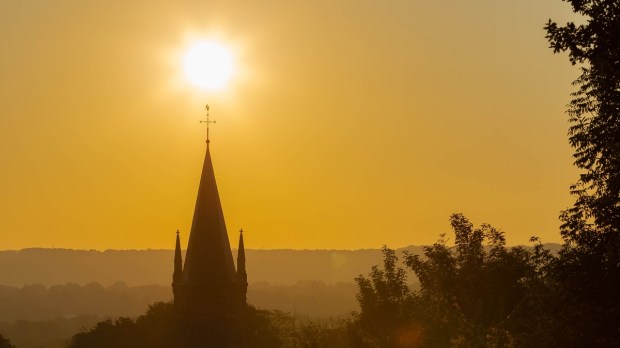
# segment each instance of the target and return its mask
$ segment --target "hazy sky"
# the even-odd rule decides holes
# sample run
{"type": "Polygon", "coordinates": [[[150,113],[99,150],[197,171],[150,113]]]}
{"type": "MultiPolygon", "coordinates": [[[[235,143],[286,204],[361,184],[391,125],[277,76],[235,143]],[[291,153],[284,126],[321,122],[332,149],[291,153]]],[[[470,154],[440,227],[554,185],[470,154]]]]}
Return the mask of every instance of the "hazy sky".
{"type": "Polygon", "coordinates": [[[212,156],[231,243],[236,246],[238,229],[243,227],[248,248],[362,248],[432,243],[449,228],[449,214],[461,211],[475,223],[487,222],[506,231],[509,244],[524,244],[534,234],[549,242],[559,242],[558,213],[572,203],[567,186],[577,178],[566,136],[567,124],[564,112],[577,72],[562,55],[553,55],[545,39],[543,25],[550,17],[564,22],[570,18],[570,7],[559,0],[293,1],[0,1],[0,250],[36,246],[98,249],[115,248],[172,248],[177,227],[186,245],[205,150],[204,105],[208,101],[216,123],[212,129],[212,156]],[[224,90],[205,92],[191,86],[182,75],[181,57],[194,41],[208,37],[230,48],[235,61],[235,74],[224,90]]]}

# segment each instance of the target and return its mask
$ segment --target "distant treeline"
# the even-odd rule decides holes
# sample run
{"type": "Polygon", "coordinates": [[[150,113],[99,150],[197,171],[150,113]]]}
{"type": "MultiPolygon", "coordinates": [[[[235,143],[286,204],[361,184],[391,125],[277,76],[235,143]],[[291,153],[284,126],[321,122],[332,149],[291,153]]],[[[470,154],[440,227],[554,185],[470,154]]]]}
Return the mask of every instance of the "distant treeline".
{"type": "MultiPolygon", "coordinates": [[[[93,282],[108,286],[120,281],[132,286],[155,284],[170,286],[172,278],[173,250],[109,250],[105,251],[31,248],[17,251],[0,251],[0,284],[19,287],[28,284],[42,284],[48,286],[70,283],[83,285],[93,282]]],[[[316,281],[334,284],[341,282],[351,283],[358,275],[366,273],[370,266],[382,263],[381,249],[345,250],[246,250],[248,277],[249,283],[266,282],[270,284],[292,285],[300,281],[316,281]]],[[[421,254],[424,246],[409,246],[396,251],[407,251],[413,254],[421,254]]],[[[553,250],[559,250],[558,244],[547,244],[546,247],[553,250]]]]}
{"type": "Polygon", "coordinates": [[[90,329],[106,318],[95,316],[77,316],[70,318],[59,318],[43,320],[19,320],[12,322],[0,322],[0,334],[8,339],[19,348],[66,348],[71,337],[82,330],[90,329]]]}
{"type": "MultiPolygon", "coordinates": [[[[131,286],[154,284],[170,285],[172,279],[174,250],[108,250],[104,251],[60,249],[31,248],[15,251],[0,251],[0,284],[20,287],[25,284],[42,284],[48,286],[69,283],[86,284],[92,282],[97,282],[106,286],[122,281],[131,286]]],[[[381,262],[381,249],[353,250],[246,250],[248,277],[248,282],[267,282],[271,284],[293,284],[301,280],[322,281],[328,283],[351,282],[354,277],[365,272],[370,266],[381,262]]],[[[421,252],[421,247],[411,247],[405,248],[414,252],[421,252]]]]}
{"type": "MultiPolygon", "coordinates": [[[[65,347],[69,339],[81,330],[91,328],[106,318],[135,318],[145,313],[150,304],[162,301],[170,301],[172,297],[170,285],[156,285],[129,287],[124,283],[118,282],[110,286],[105,287],[98,283],[89,283],[82,286],[72,283],[47,287],[42,285],[26,285],[20,288],[0,285],[0,333],[7,337],[20,348],[36,348],[40,347],[53,348],[65,347]]],[[[355,298],[357,287],[353,282],[332,284],[315,281],[301,281],[291,285],[271,285],[265,282],[250,284],[248,291],[248,301],[256,307],[283,311],[289,317],[347,317],[358,308],[355,298]]]]}
{"type": "MultiPolygon", "coordinates": [[[[171,285],[154,285],[130,287],[121,281],[106,287],[98,283],[89,283],[82,286],[72,283],[47,287],[43,285],[26,285],[20,288],[0,285],[0,322],[13,322],[17,320],[48,320],[56,318],[72,318],[78,316],[119,317],[135,317],[144,313],[150,304],[162,301],[168,301],[172,299],[171,285]]],[[[248,291],[248,302],[258,307],[297,313],[313,317],[341,316],[347,315],[358,308],[355,298],[357,288],[353,282],[332,284],[316,281],[301,281],[291,285],[274,285],[264,282],[250,284],[248,291]]]]}
{"type": "Polygon", "coordinates": [[[43,285],[26,285],[20,288],[7,286],[0,286],[0,322],[10,322],[21,319],[30,320],[46,320],[60,317],[69,318],[86,315],[93,316],[108,316],[112,317],[125,316],[136,316],[144,313],[149,304],[160,301],[168,301],[171,297],[171,288],[158,285],[153,285],[129,287],[123,282],[118,282],[110,286],[105,287],[98,283],[92,282],[82,286],[74,283],[47,287],[43,285]]]}

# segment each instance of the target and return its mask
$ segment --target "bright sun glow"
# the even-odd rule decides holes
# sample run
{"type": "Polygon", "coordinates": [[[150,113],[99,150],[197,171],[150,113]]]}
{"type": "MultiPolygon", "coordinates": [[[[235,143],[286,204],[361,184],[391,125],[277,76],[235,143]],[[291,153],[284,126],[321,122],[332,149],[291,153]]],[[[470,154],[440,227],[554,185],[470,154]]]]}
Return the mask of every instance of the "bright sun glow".
{"type": "Polygon", "coordinates": [[[201,88],[212,90],[222,88],[231,78],[233,71],[233,58],[229,51],[224,47],[217,43],[208,41],[204,41],[195,44],[188,50],[183,59],[183,67],[185,75],[191,83],[201,88]]]}

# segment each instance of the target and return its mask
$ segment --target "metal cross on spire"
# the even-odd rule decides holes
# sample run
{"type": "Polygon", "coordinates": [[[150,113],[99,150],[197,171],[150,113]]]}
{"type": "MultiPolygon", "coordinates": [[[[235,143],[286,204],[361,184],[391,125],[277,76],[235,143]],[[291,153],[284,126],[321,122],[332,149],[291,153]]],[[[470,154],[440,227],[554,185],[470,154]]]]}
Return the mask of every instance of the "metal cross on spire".
{"type": "Polygon", "coordinates": [[[210,120],[209,109],[209,104],[206,104],[205,109],[206,107],[206,120],[201,120],[200,123],[205,123],[207,127],[207,139],[206,141],[208,147],[210,142],[209,135],[209,127],[211,123],[216,123],[216,121],[214,120],[210,120]]]}

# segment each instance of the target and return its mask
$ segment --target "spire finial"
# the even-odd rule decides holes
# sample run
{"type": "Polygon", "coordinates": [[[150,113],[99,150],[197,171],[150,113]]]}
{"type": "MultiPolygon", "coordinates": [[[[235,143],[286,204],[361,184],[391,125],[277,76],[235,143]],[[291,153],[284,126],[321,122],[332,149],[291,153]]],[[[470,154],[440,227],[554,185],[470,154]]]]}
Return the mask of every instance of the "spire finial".
{"type": "Polygon", "coordinates": [[[243,234],[243,229],[240,229],[240,234],[243,234]]]}
{"type": "Polygon", "coordinates": [[[176,233],[178,236],[180,233],[180,232],[177,228],[176,233]]]}
{"type": "Polygon", "coordinates": [[[209,110],[210,110],[209,104],[206,104],[205,109],[206,107],[206,120],[201,120],[200,123],[205,123],[207,126],[207,139],[206,141],[208,147],[210,143],[209,134],[209,125],[212,123],[216,123],[216,121],[212,120],[210,120],[209,110]]]}

